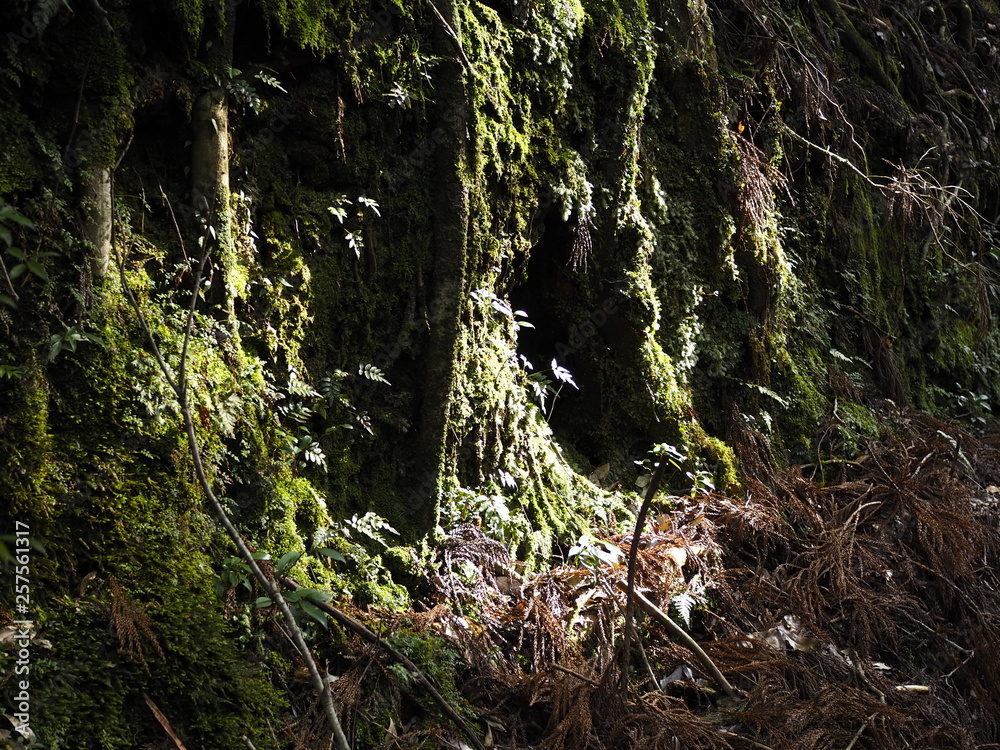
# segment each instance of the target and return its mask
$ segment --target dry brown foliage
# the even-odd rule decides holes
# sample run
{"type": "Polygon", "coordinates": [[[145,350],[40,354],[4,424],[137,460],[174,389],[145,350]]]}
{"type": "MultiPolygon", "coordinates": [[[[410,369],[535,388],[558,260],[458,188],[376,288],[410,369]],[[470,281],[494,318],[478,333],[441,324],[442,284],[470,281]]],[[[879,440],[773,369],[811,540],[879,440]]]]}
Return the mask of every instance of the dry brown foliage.
{"type": "Polygon", "coordinates": [[[110,627],[119,640],[120,649],[139,662],[149,671],[140,635],[144,635],[161,659],[166,661],[166,657],[153,630],[153,621],[140,606],[117,582],[113,576],[109,576],[109,586],[111,594],[110,617],[110,627]]]}
{"type": "MultiPolygon", "coordinates": [[[[727,700],[702,670],[697,659],[653,621],[643,621],[631,656],[632,688],[622,695],[616,674],[625,595],[616,583],[625,579],[625,565],[604,565],[595,571],[564,564],[528,577],[521,574],[503,547],[474,526],[459,527],[439,550],[434,606],[423,613],[382,614],[384,629],[421,633],[450,642],[462,657],[457,700],[467,715],[476,714],[488,747],[558,750],[593,748],[769,748],[776,750],[867,748],[988,748],[1000,743],[1000,583],[991,563],[1000,551],[1000,436],[982,436],[886,402],[881,414],[894,438],[871,443],[858,461],[836,463],[837,479],[824,483],[797,468],[779,472],[767,463],[760,478],[744,478],[742,496],[713,495],[672,499],[640,537],[636,588],[682,623],[683,615],[670,601],[685,593],[700,603],[685,626],[742,696],[727,700]]],[[[411,717],[429,711],[374,647],[354,641],[352,662],[334,686],[338,703],[352,724],[372,720],[388,707],[411,717]]],[[[459,734],[436,722],[386,726],[380,747],[461,747],[459,734]]],[[[627,551],[631,534],[607,539],[627,551]]]]}

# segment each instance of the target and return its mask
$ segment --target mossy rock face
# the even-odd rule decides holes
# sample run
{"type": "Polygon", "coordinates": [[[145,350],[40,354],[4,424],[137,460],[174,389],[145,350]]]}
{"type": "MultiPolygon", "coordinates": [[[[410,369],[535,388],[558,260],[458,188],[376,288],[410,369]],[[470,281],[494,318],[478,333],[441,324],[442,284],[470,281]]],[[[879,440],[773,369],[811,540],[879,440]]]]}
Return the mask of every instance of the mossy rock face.
{"type": "MultiPolygon", "coordinates": [[[[835,3],[749,18],[740,8],[681,2],[439,2],[446,27],[429,6],[359,2],[159,0],[145,5],[106,0],[71,10],[57,3],[13,4],[0,10],[4,23],[46,27],[0,43],[7,65],[0,75],[0,203],[14,205],[36,224],[12,227],[11,242],[35,263],[6,252],[0,331],[0,514],[28,520],[49,554],[36,557],[40,634],[54,644],[40,656],[38,694],[46,699],[46,743],[111,748],[161,736],[142,695],[146,692],[195,746],[237,747],[241,726],[258,733],[289,695],[246,664],[262,651],[247,591],[231,612],[211,586],[232,551],[206,511],[176,405],[117,274],[98,282],[90,276],[81,186],[91,168],[114,169],[114,236],[124,275],[172,373],[178,373],[198,244],[222,235],[196,300],[186,362],[196,432],[213,486],[251,545],[275,556],[325,545],[346,559],[304,557],[296,573],[359,603],[405,608],[429,538],[458,522],[479,522],[533,567],[547,566],[561,545],[625,512],[635,495],[605,490],[585,478],[602,466],[627,490],[654,442],[678,446],[689,470],[723,490],[739,483],[736,443],[752,432],[780,464],[830,450],[849,458],[880,432],[870,409],[876,398],[984,419],[999,395],[1000,342],[991,312],[998,263],[992,224],[1000,199],[999,152],[987,105],[1000,100],[995,73],[970,56],[975,85],[894,58],[889,41],[908,51],[927,32],[900,16],[898,39],[885,40],[835,3]],[[197,216],[190,203],[191,109],[206,88],[226,92],[231,193],[216,217],[197,216]],[[147,665],[107,627],[125,594],[152,624],[137,636],[147,665]],[[954,212],[914,214],[900,198],[938,184],[954,212]],[[833,85],[814,71],[834,68],[853,74],[833,85]],[[228,18],[237,29],[231,51],[218,37],[228,18]],[[70,739],[76,723],[100,726],[87,738],[70,739]],[[426,426],[432,414],[444,417],[437,435],[426,426]],[[91,572],[89,593],[74,589],[91,572]]],[[[933,44],[955,46],[990,36],[985,5],[933,44]]],[[[406,643],[445,679],[454,662],[433,640],[414,636],[406,643]]]]}

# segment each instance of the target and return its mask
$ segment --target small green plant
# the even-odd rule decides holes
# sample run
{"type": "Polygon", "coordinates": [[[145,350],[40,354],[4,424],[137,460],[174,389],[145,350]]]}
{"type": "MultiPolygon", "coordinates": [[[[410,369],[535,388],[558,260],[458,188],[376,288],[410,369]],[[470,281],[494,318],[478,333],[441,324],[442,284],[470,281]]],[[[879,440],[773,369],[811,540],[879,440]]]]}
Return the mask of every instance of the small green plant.
{"type": "Polygon", "coordinates": [[[345,537],[352,538],[351,529],[372,541],[387,549],[391,546],[383,532],[399,537],[400,533],[383,518],[370,510],[362,516],[355,515],[346,521],[347,526],[344,530],[345,537]]]}
{"type": "Polygon", "coordinates": [[[472,293],[473,300],[482,307],[489,307],[504,316],[515,324],[518,328],[535,328],[527,319],[528,314],[523,310],[513,310],[512,306],[505,300],[501,298],[493,292],[485,289],[476,289],[472,293]]]}
{"type": "Polygon", "coordinates": [[[255,80],[284,93],[289,93],[274,76],[261,70],[249,78],[239,69],[228,66],[225,80],[215,75],[217,84],[225,88],[234,103],[248,107],[253,113],[258,114],[266,109],[267,103],[261,96],[256,87],[255,80]]]}
{"type": "Polygon", "coordinates": [[[967,388],[963,388],[961,384],[956,383],[954,392],[948,393],[947,399],[949,407],[955,415],[955,419],[964,419],[975,425],[986,426],[988,415],[992,414],[991,398],[985,393],[976,393],[967,388]]]}
{"type": "MultiPolygon", "coordinates": [[[[702,494],[709,494],[715,490],[714,475],[706,469],[699,459],[693,459],[683,453],[673,445],[663,443],[654,445],[650,453],[663,459],[680,474],[686,477],[691,483],[688,493],[692,499],[702,494]],[[686,467],[693,465],[693,471],[686,467]]],[[[637,465],[644,466],[644,462],[636,461],[637,465]]]]}
{"type": "MultiPolygon", "coordinates": [[[[481,527],[488,536],[505,543],[514,542],[524,537],[531,527],[523,509],[519,507],[512,509],[508,503],[508,498],[498,492],[477,492],[459,486],[445,495],[442,502],[442,521],[450,527],[463,523],[471,523],[481,527]]],[[[516,481],[508,472],[501,472],[500,482],[504,483],[516,481]],[[509,480],[502,478],[505,473],[509,480]]]]}
{"type": "Polygon", "coordinates": [[[50,344],[47,356],[47,362],[53,362],[59,354],[66,349],[75,352],[79,343],[86,341],[94,343],[104,348],[104,343],[102,339],[96,335],[79,330],[76,326],[72,327],[67,327],[63,333],[59,334],[53,334],[50,338],[50,344]]]}
{"type": "Polygon", "coordinates": [[[417,99],[417,96],[403,88],[397,81],[390,91],[385,95],[388,105],[392,108],[409,109],[412,105],[413,101],[417,99]]]}
{"type": "Polygon", "coordinates": [[[375,200],[362,196],[357,197],[358,208],[351,217],[348,213],[346,206],[351,206],[353,202],[345,195],[341,195],[334,198],[333,205],[329,206],[328,210],[344,227],[345,235],[349,248],[353,250],[359,260],[364,249],[363,228],[367,218],[366,211],[373,213],[377,216],[381,216],[379,205],[375,200]]]}
{"type": "MultiPolygon", "coordinates": [[[[513,366],[519,366],[528,373],[529,385],[534,395],[538,400],[544,414],[547,400],[551,396],[551,405],[546,416],[547,421],[551,419],[554,409],[556,400],[566,385],[579,389],[570,371],[560,365],[554,357],[551,361],[549,369],[535,372],[533,364],[523,355],[512,356],[511,361],[513,366]]],[[[509,320],[518,328],[533,328],[536,327],[527,320],[528,314],[523,310],[514,310],[510,304],[490,290],[478,289],[472,292],[473,299],[479,306],[491,308],[509,320]]]]}
{"type": "MultiPolygon", "coordinates": [[[[253,592],[252,575],[252,569],[239,557],[229,557],[222,561],[220,574],[214,581],[214,586],[217,594],[224,598],[229,590],[243,587],[248,592],[253,592]]],[[[270,560],[270,554],[258,552],[251,556],[256,560],[270,560]]]]}
{"type": "MultiPolygon", "coordinates": [[[[223,561],[220,573],[214,582],[215,589],[220,598],[228,598],[230,590],[241,589],[252,595],[254,589],[251,570],[248,564],[238,557],[230,557],[223,561]]],[[[331,597],[331,593],[303,587],[284,594],[285,601],[289,604],[296,619],[300,621],[308,617],[327,627],[327,614],[315,605],[315,601],[327,602],[331,597]]],[[[305,553],[298,551],[292,551],[284,554],[274,565],[274,575],[279,578],[287,574],[305,553]]],[[[259,609],[270,608],[274,601],[268,596],[259,596],[254,601],[253,606],[259,609]]],[[[315,552],[343,562],[345,558],[338,551],[318,548],[315,552]]],[[[256,560],[271,560],[271,554],[258,551],[251,556],[256,560]]]]}
{"type": "MultiPolygon", "coordinates": [[[[544,412],[548,395],[552,397],[552,404],[546,417],[546,421],[551,420],[555,407],[555,403],[565,386],[569,385],[576,389],[580,389],[574,381],[570,371],[559,365],[556,359],[551,359],[550,369],[532,373],[529,377],[529,383],[544,412]]],[[[532,369],[531,363],[522,356],[522,365],[528,370],[532,369]]]]}
{"type": "MultiPolygon", "coordinates": [[[[331,593],[303,587],[285,593],[284,598],[289,605],[297,620],[302,620],[304,614],[327,628],[327,613],[315,605],[315,601],[326,602],[332,597],[331,593]]],[[[275,576],[279,578],[287,574],[303,555],[301,551],[291,551],[284,554],[275,564],[274,568],[275,576]]],[[[271,598],[266,596],[256,598],[255,606],[260,609],[271,607],[273,603],[271,598]]],[[[332,550],[322,550],[323,554],[344,560],[343,556],[332,550]]]]}
{"type": "MultiPolygon", "coordinates": [[[[369,435],[373,434],[367,414],[355,408],[344,389],[343,383],[349,376],[347,372],[337,370],[324,376],[315,388],[301,376],[296,368],[289,365],[287,384],[283,387],[271,385],[270,396],[276,403],[276,411],[290,429],[283,432],[282,452],[294,459],[298,468],[304,469],[311,465],[326,470],[327,460],[321,442],[322,437],[341,430],[353,430],[356,425],[369,435]]],[[[381,370],[373,365],[361,363],[358,370],[359,375],[373,381],[388,384],[381,370]]]]}
{"type": "Polygon", "coordinates": [[[569,549],[567,556],[569,561],[574,562],[596,574],[597,570],[603,565],[620,565],[624,559],[624,554],[618,546],[606,541],[597,539],[588,534],[584,533],[578,539],[576,544],[569,549]]]}
{"type": "Polygon", "coordinates": [[[366,378],[375,382],[379,382],[388,385],[392,385],[385,377],[381,369],[374,365],[369,363],[363,363],[359,365],[359,374],[366,378]]]}
{"type": "Polygon", "coordinates": [[[13,281],[25,274],[36,276],[44,281],[48,280],[48,276],[43,266],[39,263],[38,258],[55,256],[57,253],[49,252],[38,253],[31,257],[27,256],[24,251],[14,245],[14,238],[11,230],[13,225],[18,225],[31,229],[35,228],[34,223],[6,204],[0,207],[0,238],[6,246],[4,253],[14,259],[15,263],[8,271],[6,263],[0,257],[0,264],[10,295],[0,294],[0,303],[10,307],[15,307],[18,296],[13,285],[13,281]]]}

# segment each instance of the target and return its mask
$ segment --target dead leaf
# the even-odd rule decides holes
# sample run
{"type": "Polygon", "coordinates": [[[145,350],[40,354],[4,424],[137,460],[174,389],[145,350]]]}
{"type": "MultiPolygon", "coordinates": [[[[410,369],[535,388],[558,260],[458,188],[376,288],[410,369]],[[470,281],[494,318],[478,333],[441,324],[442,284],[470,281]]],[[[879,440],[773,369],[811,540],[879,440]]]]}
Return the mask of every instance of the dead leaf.
{"type": "Polygon", "coordinates": [[[608,477],[610,470],[610,464],[606,462],[594,470],[588,477],[591,482],[599,486],[603,486],[608,477]]]}
{"type": "Polygon", "coordinates": [[[687,552],[684,548],[678,547],[673,547],[666,552],[666,556],[679,573],[687,563],[687,552]]]}

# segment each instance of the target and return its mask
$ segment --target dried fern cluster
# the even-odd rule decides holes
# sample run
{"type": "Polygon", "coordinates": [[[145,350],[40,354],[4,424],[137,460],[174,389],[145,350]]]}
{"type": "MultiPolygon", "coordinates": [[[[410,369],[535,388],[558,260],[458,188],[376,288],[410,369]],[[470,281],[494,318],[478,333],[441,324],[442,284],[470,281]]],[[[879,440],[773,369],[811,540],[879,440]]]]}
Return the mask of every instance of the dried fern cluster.
{"type": "MultiPolygon", "coordinates": [[[[607,564],[595,570],[564,565],[524,577],[504,546],[473,526],[458,527],[438,552],[439,571],[430,581],[436,603],[424,613],[378,613],[383,633],[412,632],[452,648],[456,658],[451,697],[494,748],[764,748],[804,750],[827,748],[988,748],[1000,742],[1000,670],[996,669],[1000,640],[1000,584],[992,564],[1000,545],[1000,456],[992,437],[979,437],[933,418],[886,407],[896,438],[871,445],[859,461],[838,464],[841,476],[824,484],[797,468],[780,473],[762,460],[757,476],[743,479],[743,496],[710,495],[674,502],[641,537],[637,589],[663,609],[674,613],[741,694],[729,699],[717,690],[691,652],[675,643],[656,622],[643,620],[630,657],[630,690],[622,692],[616,650],[623,628],[625,566],[607,564]]],[[[361,722],[390,709],[402,718],[384,732],[381,747],[462,747],[459,733],[428,716],[434,709],[377,648],[356,642],[354,664],[334,685],[345,714],[361,722]]],[[[608,539],[627,550],[631,536],[608,539]]]]}

